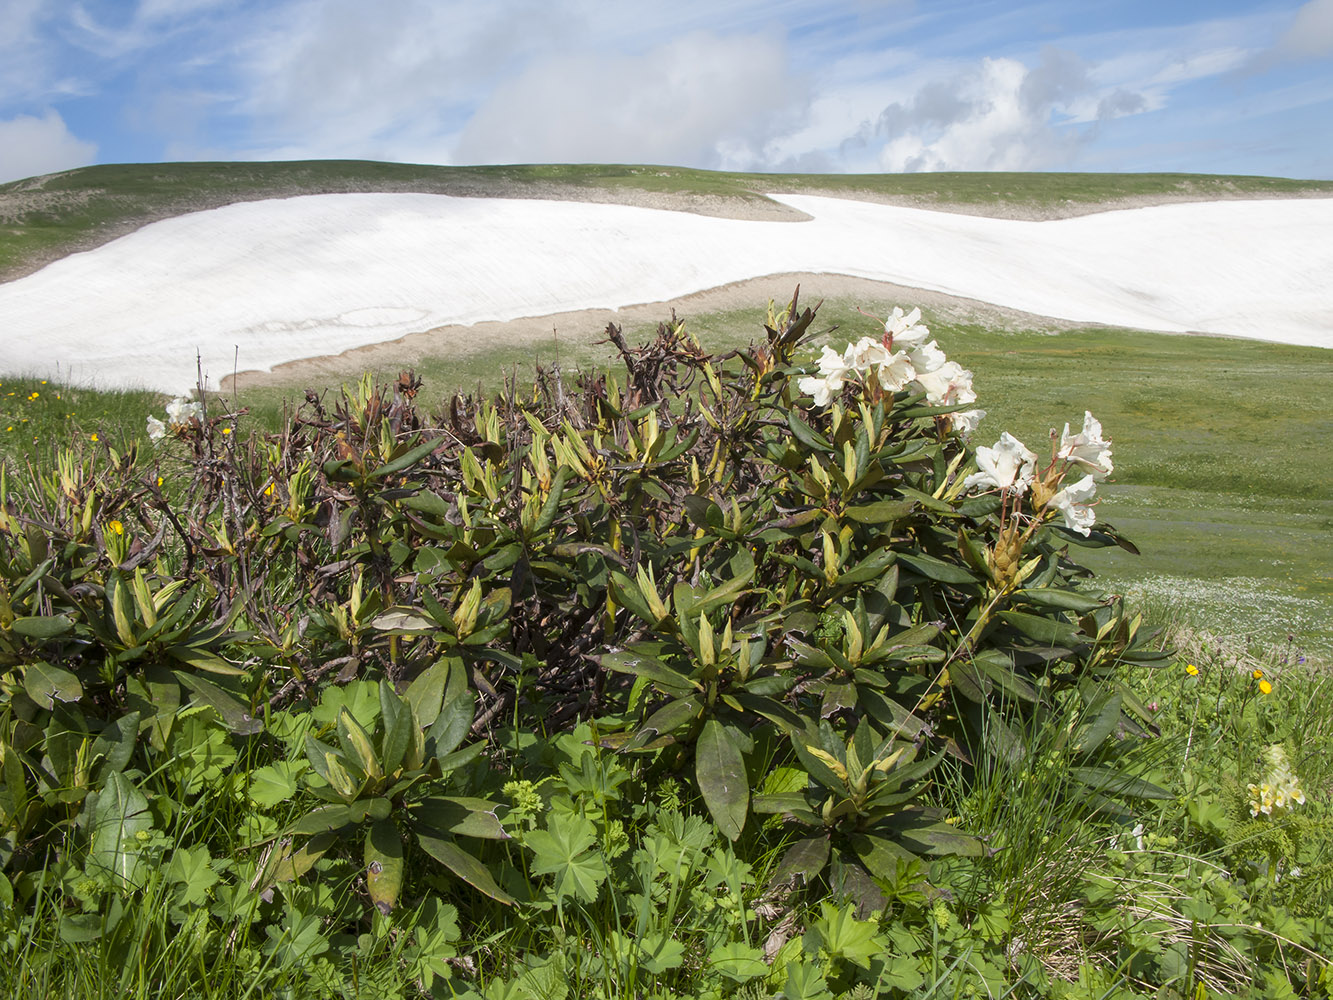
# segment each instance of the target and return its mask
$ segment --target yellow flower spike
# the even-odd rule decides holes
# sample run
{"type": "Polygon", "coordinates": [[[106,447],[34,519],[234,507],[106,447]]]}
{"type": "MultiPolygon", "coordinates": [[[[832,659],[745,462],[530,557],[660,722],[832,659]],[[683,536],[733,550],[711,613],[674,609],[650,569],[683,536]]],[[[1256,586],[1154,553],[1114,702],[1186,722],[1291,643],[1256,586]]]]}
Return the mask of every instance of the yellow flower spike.
{"type": "Polygon", "coordinates": [[[1266,680],[1262,680],[1259,684],[1259,689],[1261,693],[1266,695],[1272,692],[1272,684],[1266,680]]]}
{"type": "Polygon", "coordinates": [[[1196,676],[1200,673],[1198,669],[1194,664],[1189,664],[1186,668],[1186,672],[1188,676],[1196,676]]]}

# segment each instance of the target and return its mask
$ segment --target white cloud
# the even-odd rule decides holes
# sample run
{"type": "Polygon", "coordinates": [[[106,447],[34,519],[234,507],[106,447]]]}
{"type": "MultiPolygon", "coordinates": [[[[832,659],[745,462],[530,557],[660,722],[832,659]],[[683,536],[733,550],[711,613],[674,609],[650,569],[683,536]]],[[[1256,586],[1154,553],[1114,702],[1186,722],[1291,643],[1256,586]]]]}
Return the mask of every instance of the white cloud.
{"type": "Polygon", "coordinates": [[[0,121],[0,183],[87,165],[93,162],[97,148],[95,144],[78,139],[69,131],[60,115],[53,110],[48,110],[43,117],[21,115],[6,121],[0,121]]]}
{"type": "Polygon", "coordinates": [[[1063,165],[1072,160],[1089,133],[1070,124],[1084,117],[1115,117],[1143,108],[1142,98],[1122,89],[1100,98],[1084,64],[1074,53],[1047,47],[1033,68],[1011,58],[983,59],[978,67],[949,78],[926,83],[908,100],[887,105],[872,128],[863,129],[853,143],[878,149],[878,168],[893,171],[978,170],[1033,170],[1063,165]]]}
{"type": "Polygon", "coordinates": [[[1288,54],[1303,58],[1315,58],[1333,55],[1333,0],[1310,0],[1298,10],[1290,27],[1279,43],[1279,49],[1288,54]]]}
{"type": "Polygon", "coordinates": [[[727,37],[696,31],[637,54],[608,56],[590,51],[561,53],[533,62],[519,76],[499,85],[471,118],[458,141],[457,158],[460,162],[621,162],[682,163],[726,169],[743,169],[764,162],[770,141],[800,125],[808,100],[807,82],[790,72],[785,42],[775,33],[727,37]]]}

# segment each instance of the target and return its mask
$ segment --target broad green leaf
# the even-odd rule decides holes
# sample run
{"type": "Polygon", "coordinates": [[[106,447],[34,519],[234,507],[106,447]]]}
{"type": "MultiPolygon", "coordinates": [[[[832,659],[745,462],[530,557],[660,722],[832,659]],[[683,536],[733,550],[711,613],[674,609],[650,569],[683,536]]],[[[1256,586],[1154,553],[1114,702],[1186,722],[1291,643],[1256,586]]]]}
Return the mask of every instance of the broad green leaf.
{"type": "Polygon", "coordinates": [[[83,696],[83,688],[77,677],[69,671],[42,661],[28,663],[24,670],[23,682],[25,690],[31,699],[45,709],[52,709],[55,701],[76,702],[83,696]]]}
{"type": "Polygon", "coordinates": [[[385,726],[381,741],[382,765],[385,773],[392,775],[401,765],[411,740],[416,723],[410,706],[396,694],[387,680],[380,680],[381,717],[385,726]]]}
{"type": "Polygon", "coordinates": [[[738,839],[746,821],[749,798],[749,785],[743,756],[731,731],[716,719],[709,719],[704,724],[695,746],[696,777],[704,801],[723,835],[733,841],[738,839]]]}
{"type": "Polygon", "coordinates": [[[763,959],[763,951],[740,942],[733,942],[718,946],[708,955],[707,963],[715,971],[733,981],[743,983],[767,974],[769,968],[763,959]]]}
{"type": "Polygon", "coordinates": [[[249,735],[260,732],[263,727],[261,722],[250,715],[248,708],[235,696],[224,690],[217,685],[201,677],[177,670],[172,672],[177,678],[194,696],[194,701],[212,706],[230,730],[239,735],[249,735]]]}
{"type": "Polygon", "coordinates": [[[176,886],[176,903],[188,906],[196,906],[205,903],[209,896],[209,891],[221,878],[213,868],[211,856],[206,845],[201,844],[194,847],[178,847],[173,851],[166,873],[167,880],[176,886]]]}
{"type": "Polygon", "coordinates": [[[597,841],[596,830],[592,822],[581,815],[570,813],[550,813],[547,829],[533,831],[527,834],[524,845],[534,853],[531,871],[536,874],[550,874],[556,876],[553,888],[557,901],[568,896],[589,904],[595,901],[601,885],[609,875],[605,860],[594,847],[597,841]]]}
{"type": "Polygon", "coordinates": [[[414,822],[435,831],[451,833],[457,835],[499,840],[509,839],[509,835],[502,826],[496,811],[500,807],[495,803],[485,799],[448,796],[433,796],[420,801],[412,811],[414,822]]]}
{"type": "Polygon", "coordinates": [[[146,798],[132,782],[120,771],[113,771],[98,794],[89,821],[89,849],[87,867],[90,872],[95,870],[105,873],[122,889],[137,889],[143,885],[148,870],[147,861],[143,857],[138,835],[147,835],[153,825],[146,798]]]}
{"type": "Polygon", "coordinates": [[[614,671],[646,677],[666,693],[682,695],[687,693],[697,686],[690,678],[656,658],[631,648],[620,651],[602,654],[598,661],[605,667],[614,671]]]}
{"type": "Polygon", "coordinates": [[[869,504],[849,507],[844,510],[845,516],[860,523],[871,524],[882,524],[900,519],[911,513],[916,504],[915,500],[900,500],[896,501],[886,500],[869,504]]]}
{"type": "Polygon", "coordinates": [[[305,761],[278,761],[273,764],[260,767],[248,773],[247,794],[254,803],[262,808],[270,808],[290,799],[296,794],[299,786],[299,777],[310,765],[305,761]]]}
{"type": "Polygon", "coordinates": [[[45,615],[15,618],[11,626],[14,632],[24,637],[42,640],[54,638],[69,633],[73,628],[73,621],[66,615],[45,615]]]}
{"type": "Polygon", "coordinates": [[[779,884],[799,875],[805,885],[811,885],[827,864],[830,854],[830,844],[827,834],[822,833],[796,841],[788,848],[772,878],[772,884],[779,884]]]}
{"type": "Polygon", "coordinates": [[[455,843],[418,833],[417,840],[423,850],[450,869],[453,873],[480,891],[501,903],[512,904],[516,901],[498,886],[485,866],[474,857],[461,849],[455,843]]]}
{"type": "Polygon", "coordinates": [[[1087,641],[1087,637],[1082,636],[1075,627],[1060,619],[1043,617],[1026,613],[1006,610],[998,612],[998,617],[1028,637],[1040,643],[1055,646],[1076,646],[1087,641]]]}
{"type": "Polygon", "coordinates": [[[366,885],[372,902],[381,913],[387,915],[395,908],[403,883],[404,871],[403,846],[399,830],[390,819],[380,819],[371,824],[367,832],[364,845],[364,858],[366,885]]]}
{"type": "Polygon", "coordinates": [[[291,833],[297,835],[311,835],[338,830],[351,824],[353,820],[351,808],[344,804],[331,804],[317,807],[294,822],[289,829],[291,833]]]}
{"type": "Polygon", "coordinates": [[[934,557],[920,553],[898,552],[898,562],[927,578],[941,583],[965,585],[977,583],[977,576],[965,567],[954,563],[949,563],[934,557]]]}

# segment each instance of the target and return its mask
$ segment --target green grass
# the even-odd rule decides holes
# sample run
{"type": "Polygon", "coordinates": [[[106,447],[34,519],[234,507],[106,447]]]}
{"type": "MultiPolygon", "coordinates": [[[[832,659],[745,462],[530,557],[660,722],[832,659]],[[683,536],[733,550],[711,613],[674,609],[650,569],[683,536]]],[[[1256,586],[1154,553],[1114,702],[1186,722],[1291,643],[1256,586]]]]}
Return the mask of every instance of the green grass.
{"type": "Polygon", "coordinates": [[[767,192],[869,193],[987,211],[1001,205],[1046,208],[1150,195],[1173,195],[1203,199],[1241,195],[1266,196],[1314,192],[1333,193],[1333,182],[1256,177],[1171,174],[975,173],[836,175],[728,173],[649,165],[529,165],[456,167],[332,160],[271,163],[193,163],[101,165],[0,185],[0,280],[11,279],[60,256],[97,246],[155,220],[235,202],[305,194],[362,191],[402,191],[464,195],[551,196],[597,190],[611,195],[628,190],[667,195],[698,195],[755,202],[767,192]]]}

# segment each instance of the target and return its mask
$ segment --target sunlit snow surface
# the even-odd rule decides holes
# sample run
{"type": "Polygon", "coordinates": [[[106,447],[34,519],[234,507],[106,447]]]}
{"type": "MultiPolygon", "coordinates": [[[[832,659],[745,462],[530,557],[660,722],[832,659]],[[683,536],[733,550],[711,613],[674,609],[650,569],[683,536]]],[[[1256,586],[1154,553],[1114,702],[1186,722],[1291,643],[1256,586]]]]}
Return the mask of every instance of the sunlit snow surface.
{"type": "Polygon", "coordinates": [[[615,205],[398,194],[336,194],[244,203],[158,222],[88,253],[77,254],[0,288],[0,373],[60,374],[104,386],[143,386],[182,392],[196,382],[196,349],[213,384],[234,369],[265,369],[282,362],[335,353],[439,326],[661,301],[746,278],[785,272],[833,272],[926,288],[1061,319],[1175,332],[1197,331],[1324,347],[1333,347],[1333,199],[1182,204],[1039,222],[993,219],[806,196],[774,196],[813,218],[802,222],[742,221],[615,205]]]}

